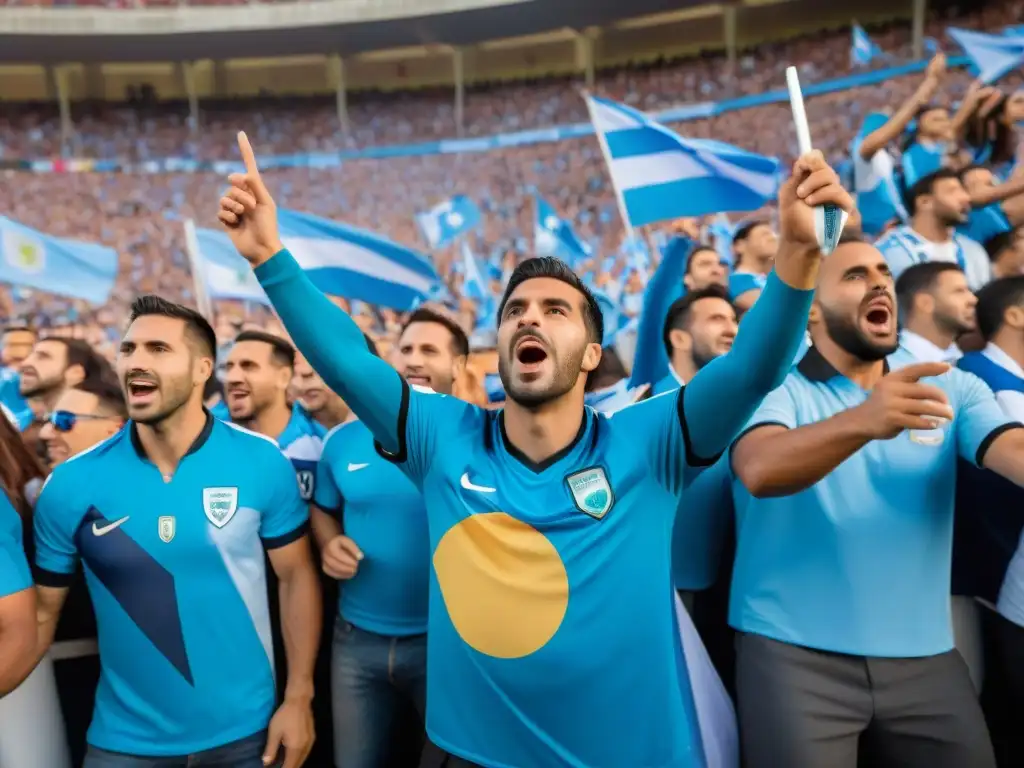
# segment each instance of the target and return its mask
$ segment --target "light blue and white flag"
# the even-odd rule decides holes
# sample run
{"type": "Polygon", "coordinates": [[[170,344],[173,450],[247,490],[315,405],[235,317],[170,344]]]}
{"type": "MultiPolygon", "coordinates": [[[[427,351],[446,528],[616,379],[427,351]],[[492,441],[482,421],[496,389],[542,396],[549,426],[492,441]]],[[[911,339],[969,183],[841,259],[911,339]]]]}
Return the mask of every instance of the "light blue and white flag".
{"type": "Polygon", "coordinates": [[[1024,34],[990,34],[961,29],[949,28],[947,32],[961,47],[970,59],[980,80],[987,84],[993,83],[1011,71],[1020,68],[1024,62],[1024,34]]]}
{"type": "Polygon", "coordinates": [[[463,240],[462,247],[462,257],[460,267],[463,277],[463,282],[462,286],[464,295],[478,302],[483,302],[492,296],[489,286],[480,269],[479,263],[468,243],[463,240]]]}
{"type": "Polygon", "coordinates": [[[648,389],[647,385],[630,388],[628,379],[624,378],[611,386],[585,394],[585,404],[601,413],[612,414],[636,402],[648,389]]]}
{"type": "MultiPolygon", "coordinates": [[[[278,209],[278,223],[281,240],[315,285],[326,294],[405,311],[435,295],[440,279],[430,260],[424,255],[376,234],[309,214],[278,209]]],[[[222,297],[266,302],[250,291],[252,285],[241,282],[241,274],[233,269],[237,262],[229,259],[229,250],[223,246],[228,237],[217,231],[197,229],[196,233],[207,276],[207,286],[211,296],[222,291],[222,297]],[[211,273],[217,286],[210,286],[211,273]]]]}
{"type": "Polygon", "coordinates": [[[850,58],[851,66],[864,66],[868,64],[876,58],[882,58],[884,55],[881,50],[870,38],[865,31],[860,25],[855,23],[852,27],[852,34],[850,58]]]}
{"type": "Polygon", "coordinates": [[[539,196],[535,196],[535,212],[534,245],[535,255],[539,257],[553,257],[558,258],[575,268],[577,262],[589,257],[591,251],[590,247],[581,241],[574,231],[571,224],[558,216],[554,208],[539,196]]]}
{"type": "Polygon", "coordinates": [[[701,216],[722,212],[757,210],[774,196],[779,186],[779,159],[758,155],[719,141],[683,138],[639,111],[600,97],[586,96],[593,124],[602,147],[624,219],[633,227],[681,217],[701,216]]]}
{"type": "Polygon", "coordinates": [[[415,219],[426,241],[431,249],[443,248],[462,235],[474,229],[481,223],[481,213],[476,204],[466,196],[458,195],[435,206],[428,211],[416,214],[415,219]]]}
{"type": "Polygon", "coordinates": [[[207,317],[212,317],[212,308],[209,302],[213,300],[233,300],[251,302],[269,306],[270,302],[247,261],[238,253],[228,235],[222,231],[195,227],[190,219],[185,223],[186,243],[192,271],[195,295],[200,312],[207,317]]]}
{"type": "Polygon", "coordinates": [[[106,302],[114,286],[118,271],[118,255],[114,249],[98,244],[50,236],[4,217],[0,216],[0,283],[24,287],[101,304],[106,302]]]}
{"type": "Polygon", "coordinates": [[[714,246],[721,262],[731,268],[734,258],[732,250],[732,243],[735,232],[735,228],[729,219],[725,214],[717,214],[707,229],[708,233],[714,238],[714,246]]]}

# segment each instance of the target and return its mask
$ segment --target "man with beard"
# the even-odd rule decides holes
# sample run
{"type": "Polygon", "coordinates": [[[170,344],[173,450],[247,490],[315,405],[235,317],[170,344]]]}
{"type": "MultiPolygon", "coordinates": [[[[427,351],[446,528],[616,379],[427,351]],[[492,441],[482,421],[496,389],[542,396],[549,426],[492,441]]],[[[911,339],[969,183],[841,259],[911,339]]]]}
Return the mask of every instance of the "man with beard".
{"type": "Polygon", "coordinates": [[[295,351],[291,344],[280,337],[262,331],[248,330],[238,335],[229,353],[225,368],[226,401],[232,422],[275,440],[284,454],[292,463],[296,472],[302,497],[306,502],[313,499],[317,463],[320,458],[325,430],[300,407],[289,405],[287,395],[294,373],[295,351]]]}
{"type": "Polygon", "coordinates": [[[977,290],[991,279],[991,265],[985,249],[978,243],[956,231],[956,227],[967,223],[971,210],[971,199],[957,172],[951,169],[942,169],[921,178],[906,192],[906,204],[911,217],[911,223],[894,229],[878,241],[878,247],[888,262],[894,278],[898,279],[906,269],[915,264],[938,261],[954,263],[966,274],[968,283],[972,290],[977,290]]]}
{"type": "Polygon", "coordinates": [[[812,347],[778,390],[767,397],[732,450],[738,538],[729,621],[741,633],[737,647],[738,706],[745,759],[751,767],[853,768],[863,747],[872,766],[909,768],[992,767],[992,749],[967,668],[952,644],[949,590],[957,456],[1021,484],[1024,480],[1024,431],[1003,413],[989,388],[976,377],[938,362],[917,362],[899,346],[891,269],[877,248],[849,236],[823,264],[811,317],[812,347]]]}
{"type": "Polygon", "coordinates": [[[372,432],[381,455],[398,464],[424,495],[432,548],[429,619],[427,731],[447,766],[704,765],[703,751],[680,653],[675,614],[664,590],[672,577],[669,540],[681,494],[695,474],[715,460],[765,395],[782,381],[803,335],[821,257],[815,232],[813,206],[828,203],[849,210],[853,203],[818,151],[800,158],[779,196],[783,235],[775,270],[731,351],[701,371],[687,387],[605,416],[583,407],[587,377],[600,363],[603,322],[597,300],[566,264],[551,258],[530,259],[516,266],[497,310],[499,370],[508,398],[504,410],[491,411],[413,386],[366,350],[357,324],[315,288],[279,239],[275,203],[261,178],[247,137],[238,135],[246,172],[232,175],[218,214],[238,250],[249,262],[295,343],[372,432]]]}
{"type": "Polygon", "coordinates": [[[895,289],[902,316],[901,346],[917,359],[924,362],[947,362],[954,365],[962,354],[957,344],[958,338],[975,329],[975,308],[977,300],[967,284],[966,276],[958,265],[948,262],[927,262],[909,267],[896,282],[895,289]]]}
{"type": "Polygon", "coordinates": [[[711,361],[728,352],[731,348],[738,329],[736,311],[728,299],[728,292],[722,286],[710,286],[690,293],[675,302],[669,309],[664,322],[662,339],[670,364],[669,376],[654,384],[653,394],[657,395],[683,386],[711,361]]]}
{"type": "Polygon", "coordinates": [[[207,321],[194,311],[153,296],[142,296],[132,304],[129,328],[120,346],[116,369],[126,395],[129,424],[112,438],[56,467],[43,489],[34,514],[41,656],[50,644],[71,578],[81,561],[96,613],[102,669],[85,768],[149,766],[161,761],[254,768],[283,759],[286,768],[299,768],[313,741],[310,704],[321,614],[317,577],[306,537],[307,508],[300,498],[292,468],[272,441],[213,418],[203,407],[203,389],[214,368],[215,337],[207,321]],[[265,549],[279,578],[286,637],[288,680],[283,704],[275,711],[275,691],[264,565],[265,549]]]}
{"type": "MultiPolygon", "coordinates": [[[[333,645],[332,699],[334,714],[334,765],[349,768],[416,765],[422,745],[426,695],[427,613],[430,560],[430,542],[424,498],[417,487],[393,463],[382,458],[374,449],[374,437],[365,424],[354,419],[328,433],[320,466],[312,520],[326,574],[343,582],[333,645]]],[[[465,366],[470,347],[466,334],[452,319],[427,308],[419,308],[409,316],[399,338],[394,359],[399,374],[408,382],[449,396],[465,366]]]]}

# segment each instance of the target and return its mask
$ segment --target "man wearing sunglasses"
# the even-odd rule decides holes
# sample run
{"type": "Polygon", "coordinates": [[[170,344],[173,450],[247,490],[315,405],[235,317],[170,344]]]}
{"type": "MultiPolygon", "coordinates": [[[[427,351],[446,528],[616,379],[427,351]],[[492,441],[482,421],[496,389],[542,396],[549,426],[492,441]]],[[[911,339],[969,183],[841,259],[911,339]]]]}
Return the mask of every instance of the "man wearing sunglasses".
{"type": "Polygon", "coordinates": [[[48,421],[41,430],[40,437],[44,443],[49,463],[54,466],[93,447],[118,432],[127,418],[127,413],[123,393],[116,382],[92,378],[64,391],[57,401],[48,421]]]}

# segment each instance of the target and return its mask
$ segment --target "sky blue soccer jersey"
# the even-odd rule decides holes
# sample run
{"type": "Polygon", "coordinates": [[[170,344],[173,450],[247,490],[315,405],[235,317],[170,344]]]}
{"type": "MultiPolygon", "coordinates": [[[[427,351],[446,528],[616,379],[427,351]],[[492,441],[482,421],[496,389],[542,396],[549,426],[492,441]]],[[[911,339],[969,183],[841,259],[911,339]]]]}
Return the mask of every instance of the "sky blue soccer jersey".
{"type": "Polygon", "coordinates": [[[166,484],[157,468],[145,458],[131,422],[112,438],[58,466],[44,487],[34,511],[37,579],[42,585],[66,586],[81,561],[96,614],[102,670],[88,742],[106,750],[148,756],[188,754],[225,744],[265,729],[276,704],[264,550],[284,546],[305,534],[308,508],[300,498],[294,472],[273,441],[208,415],[207,425],[166,484]]]}
{"type": "Polygon", "coordinates": [[[299,404],[295,403],[292,408],[292,415],[284,430],[277,438],[277,442],[282,452],[291,462],[295,470],[303,500],[311,501],[314,497],[318,463],[321,455],[323,440],[326,434],[326,429],[312,418],[299,404]]]}
{"type": "Polygon", "coordinates": [[[386,636],[406,636],[425,633],[427,628],[428,586],[430,574],[430,551],[425,504],[419,489],[392,463],[377,455],[372,434],[361,422],[353,421],[334,427],[328,434],[318,469],[315,501],[317,506],[342,520],[344,533],[358,545],[364,556],[354,577],[344,582],[339,597],[339,613],[345,620],[362,629],[386,636]]]}
{"type": "MultiPolygon", "coordinates": [[[[974,375],[956,369],[924,381],[945,391],[956,416],[948,425],[932,430],[903,432],[894,439],[870,441],[820,481],[802,492],[778,498],[753,499],[737,477],[733,485],[737,518],[737,547],[730,603],[730,623],[739,630],[806,647],[853,655],[877,657],[922,657],[947,652],[953,647],[950,619],[950,579],[954,497],[957,457],[979,464],[996,436],[1012,426],[987,385],[974,375]]],[[[818,422],[864,402],[870,394],[837,372],[813,347],[780,387],[765,399],[747,428],[776,424],[792,429],[818,422]]],[[[900,349],[886,361],[893,370],[915,362],[910,354],[900,349]]]]}
{"type": "Polygon", "coordinates": [[[427,730],[432,740],[446,751],[491,768],[580,768],[597,765],[661,768],[704,765],[674,610],[671,567],[671,538],[680,496],[697,471],[712,463],[753,412],[761,398],[783,380],[805,329],[813,292],[793,290],[772,274],[729,353],[709,364],[686,388],[630,406],[608,417],[584,407],[578,432],[570,445],[536,465],[507,441],[502,412],[485,410],[448,396],[418,391],[367,349],[360,328],[313,286],[289,252],[282,251],[255,272],[299,350],[372,432],[382,451],[421,489],[428,514],[432,570],[429,599],[427,730]]]}
{"type": "Polygon", "coordinates": [[[22,520],[5,494],[0,493],[0,597],[5,597],[32,587],[32,579],[23,546],[22,520]]]}

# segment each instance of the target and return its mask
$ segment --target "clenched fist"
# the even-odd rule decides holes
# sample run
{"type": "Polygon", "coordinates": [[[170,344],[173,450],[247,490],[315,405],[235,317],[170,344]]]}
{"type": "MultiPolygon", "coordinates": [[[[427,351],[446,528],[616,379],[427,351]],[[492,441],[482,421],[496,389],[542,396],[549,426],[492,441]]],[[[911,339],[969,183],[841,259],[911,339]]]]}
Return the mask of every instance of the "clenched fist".
{"type": "Polygon", "coordinates": [[[828,164],[820,151],[814,150],[799,158],[794,165],[791,177],[781,186],[778,197],[779,209],[780,248],[784,245],[818,248],[818,240],[815,224],[814,207],[831,204],[850,214],[855,209],[851,195],[842,187],[838,175],[828,164]]]}

